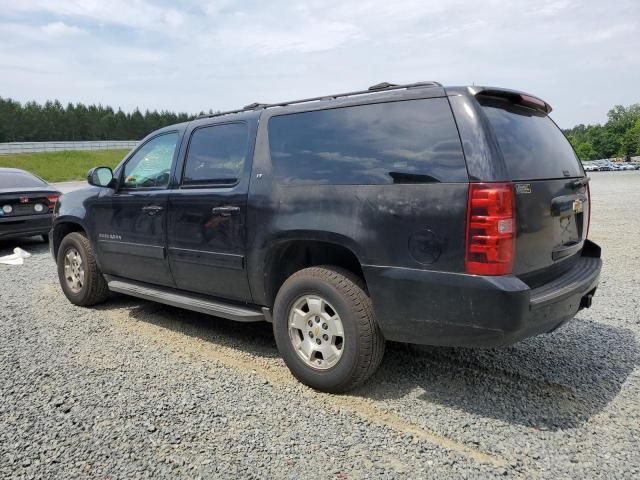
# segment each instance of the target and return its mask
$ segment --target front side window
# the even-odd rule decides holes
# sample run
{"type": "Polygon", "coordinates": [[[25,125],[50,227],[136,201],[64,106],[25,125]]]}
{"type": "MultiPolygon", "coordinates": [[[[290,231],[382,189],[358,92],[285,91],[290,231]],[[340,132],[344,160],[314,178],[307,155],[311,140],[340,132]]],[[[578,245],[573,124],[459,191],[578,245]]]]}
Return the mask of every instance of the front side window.
{"type": "Polygon", "coordinates": [[[179,137],[179,132],[173,132],[167,134],[161,135],[152,139],[142,146],[125,165],[124,170],[124,188],[128,189],[147,188],[167,188],[169,183],[171,168],[176,147],[179,137]]]}
{"type": "Polygon", "coordinates": [[[464,182],[468,180],[465,162],[458,133],[448,101],[443,98],[435,98],[364,105],[275,116],[270,119],[268,128],[271,159],[276,180],[285,184],[375,184],[453,182],[464,182]]]}
{"type": "Polygon", "coordinates": [[[232,185],[236,183],[241,176],[244,165],[248,147],[248,126],[244,123],[231,123],[200,128],[196,129],[192,135],[189,146],[183,178],[183,185],[196,185],[205,184],[232,185]]]}

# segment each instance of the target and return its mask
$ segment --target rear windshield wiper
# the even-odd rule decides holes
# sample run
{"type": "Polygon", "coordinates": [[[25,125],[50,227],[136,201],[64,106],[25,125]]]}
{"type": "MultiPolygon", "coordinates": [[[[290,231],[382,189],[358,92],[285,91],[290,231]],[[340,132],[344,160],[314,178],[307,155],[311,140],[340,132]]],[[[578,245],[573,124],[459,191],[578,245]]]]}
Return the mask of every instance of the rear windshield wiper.
{"type": "Polygon", "coordinates": [[[439,183],[440,181],[436,178],[430,175],[424,174],[418,174],[399,172],[392,172],[387,173],[391,176],[395,184],[427,183],[439,183]]]}
{"type": "Polygon", "coordinates": [[[587,185],[591,179],[590,177],[586,176],[579,179],[574,180],[567,183],[566,186],[569,187],[573,189],[577,189],[579,188],[587,185]]]}

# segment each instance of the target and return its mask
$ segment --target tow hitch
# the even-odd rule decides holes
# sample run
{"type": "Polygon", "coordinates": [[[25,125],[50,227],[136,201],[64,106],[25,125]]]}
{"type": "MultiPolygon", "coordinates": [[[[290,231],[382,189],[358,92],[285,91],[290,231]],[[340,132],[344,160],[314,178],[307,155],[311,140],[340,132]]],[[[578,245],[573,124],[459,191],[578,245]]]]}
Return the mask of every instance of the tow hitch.
{"type": "Polygon", "coordinates": [[[591,292],[581,298],[580,309],[586,308],[590,308],[592,304],[593,296],[593,292],[591,292]]]}

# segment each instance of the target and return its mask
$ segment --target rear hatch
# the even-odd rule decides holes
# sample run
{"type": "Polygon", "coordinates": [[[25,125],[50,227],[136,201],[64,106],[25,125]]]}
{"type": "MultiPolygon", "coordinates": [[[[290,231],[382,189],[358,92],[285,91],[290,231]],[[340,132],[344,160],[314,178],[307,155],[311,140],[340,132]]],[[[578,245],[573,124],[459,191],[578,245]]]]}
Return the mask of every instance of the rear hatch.
{"type": "Polygon", "coordinates": [[[516,237],[513,273],[534,288],[559,276],[571,268],[577,259],[587,234],[590,208],[588,184],[584,172],[574,151],[561,131],[546,113],[551,109],[544,102],[529,96],[503,96],[490,94],[477,96],[490,125],[504,159],[508,175],[513,182],[516,213],[516,237]]]}

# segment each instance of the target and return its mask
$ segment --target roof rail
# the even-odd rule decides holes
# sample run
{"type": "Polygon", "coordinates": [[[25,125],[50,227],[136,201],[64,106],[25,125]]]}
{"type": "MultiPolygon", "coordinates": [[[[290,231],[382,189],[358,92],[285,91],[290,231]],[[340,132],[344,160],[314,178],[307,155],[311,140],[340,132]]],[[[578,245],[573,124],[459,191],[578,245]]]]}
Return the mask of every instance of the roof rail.
{"type": "Polygon", "coordinates": [[[384,82],[371,86],[367,90],[363,90],[313,97],[297,100],[268,104],[256,102],[250,104],[241,109],[234,110],[210,114],[206,114],[196,117],[197,119],[214,117],[250,111],[254,111],[264,109],[305,103],[326,100],[333,100],[346,97],[376,93],[384,91],[428,87],[442,87],[441,83],[434,81],[425,81],[414,83],[401,85],[384,82]]]}

